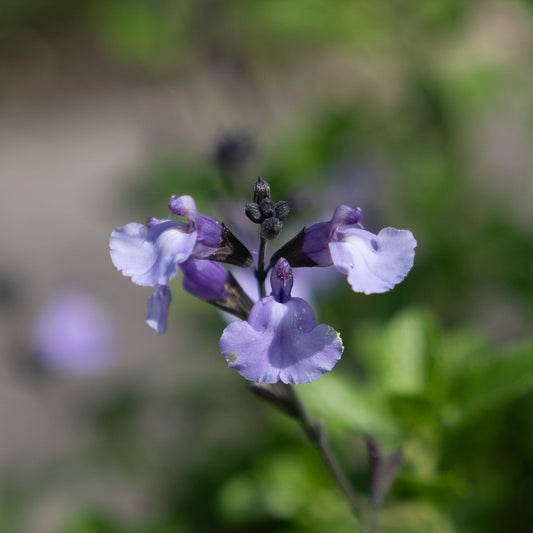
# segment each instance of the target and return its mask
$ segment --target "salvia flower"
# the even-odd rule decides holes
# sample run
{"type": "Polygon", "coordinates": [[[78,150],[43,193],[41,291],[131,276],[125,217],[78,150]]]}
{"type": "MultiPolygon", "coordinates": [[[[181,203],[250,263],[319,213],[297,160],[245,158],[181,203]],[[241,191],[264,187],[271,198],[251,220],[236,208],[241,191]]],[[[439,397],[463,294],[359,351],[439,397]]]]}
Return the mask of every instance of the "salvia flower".
{"type": "Polygon", "coordinates": [[[316,325],[312,309],[303,299],[290,297],[293,281],[293,272],[287,260],[280,258],[272,270],[271,277],[272,294],[260,300],[253,306],[247,321],[233,322],[226,327],[219,342],[220,349],[230,367],[234,368],[246,379],[257,382],[274,383],[279,381],[296,384],[310,382],[332,369],[343,353],[343,346],[339,334],[331,327],[325,324],[316,325]]]}
{"type": "Polygon", "coordinates": [[[331,220],[314,224],[306,228],[279,250],[272,259],[275,260],[282,255],[286,257],[292,266],[329,266],[333,264],[340,272],[346,275],[349,283],[354,291],[369,294],[386,292],[404,279],[412,267],[417,243],[410,231],[388,227],[383,229],[376,235],[364,229],[360,222],[362,214],[360,209],[341,205],[336,210],[331,220]]]}
{"type": "Polygon", "coordinates": [[[170,301],[170,293],[166,285],[178,273],[178,266],[190,257],[205,258],[214,253],[219,245],[224,228],[213,219],[198,212],[193,198],[189,196],[172,196],[168,205],[173,215],[186,217],[187,223],[180,220],[149,218],[146,225],[138,223],[130,223],[116,229],[112,232],[110,240],[110,252],[113,263],[124,275],[131,278],[136,285],[156,287],[148,303],[147,324],[161,334],[166,330],[166,318],[170,301]]]}

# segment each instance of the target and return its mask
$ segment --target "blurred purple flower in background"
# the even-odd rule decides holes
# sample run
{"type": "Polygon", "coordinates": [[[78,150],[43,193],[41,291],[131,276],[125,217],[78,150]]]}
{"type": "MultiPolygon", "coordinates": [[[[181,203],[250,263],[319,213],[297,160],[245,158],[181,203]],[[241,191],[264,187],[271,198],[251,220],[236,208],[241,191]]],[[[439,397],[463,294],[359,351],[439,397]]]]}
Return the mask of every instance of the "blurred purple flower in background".
{"type": "Polygon", "coordinates": [[[61,374],[82,376],[101,373],[113,364],[117,355],[117,343],[116,326],[103,304],[90,294],[79,290],[73,290],[56,294],[41,311],[32,328],[31,335],[32,344],[39,362],[48,369],[61,374]]]}

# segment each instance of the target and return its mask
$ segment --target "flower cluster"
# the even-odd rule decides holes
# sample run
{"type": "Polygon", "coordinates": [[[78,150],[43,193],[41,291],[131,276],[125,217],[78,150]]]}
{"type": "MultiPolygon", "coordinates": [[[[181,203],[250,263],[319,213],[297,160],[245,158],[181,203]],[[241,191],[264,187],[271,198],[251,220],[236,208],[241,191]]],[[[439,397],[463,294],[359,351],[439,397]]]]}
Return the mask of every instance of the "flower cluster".
{"type": "Polygon", "coordinates": [[[346,276],[353,290],[367,294],[386,292],[403,280],[413,265],[416,242],[410,231],[385,228],[376,235],[362,228],[362,210],[342,205],[337,208],[330,220],[306,227],[273,254],[269,263],[265,263],[265,243],[280,234],[283,220],[290,212],[287,202],[273,202],[268,184],[259,178],[255,184],[253,202],[246,205],[245,211],[249,219],[260,225],[260,247],[256,266],[250,252],[224,224],[198,212],[193,198],[189,196],[172,196],[169,203],[171,214],[167,219],[149,218],[146,224],[131,223],[115,229],[110,237],[110,253],[114,265],[135,284],[154,288],[147,305],[147,324],[159,333],[165,333],[171,296],[168,283],[181,270],[183,274],[183,287],[193,295],[241,319],[231,323],[223,331],[219,346],[229,366],[236,369],[246,379],[261,383],[307,383],[330,371],[342,355],[343,347],[339,333],[326,324],[316,325],[313,310],[305,300],[291,296],[295,267],[327,267],[333,265],[346,276]],[[264,282],[269,270],[272,293],[254,303],[227,269],[221,263],[230,264],[245,268],[253,268],[260,294],[264,295],[264,282]],[[177,220],[172,216],[184,217],[185,221],[177,220]]]}

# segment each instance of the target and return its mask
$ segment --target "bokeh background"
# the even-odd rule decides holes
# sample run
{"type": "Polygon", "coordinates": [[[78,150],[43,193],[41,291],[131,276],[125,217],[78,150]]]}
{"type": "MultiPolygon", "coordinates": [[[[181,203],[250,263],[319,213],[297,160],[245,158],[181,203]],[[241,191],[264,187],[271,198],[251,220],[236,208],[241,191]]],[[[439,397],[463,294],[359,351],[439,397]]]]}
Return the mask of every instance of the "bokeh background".
{"type": "Polygon", "coordinates": [[[3,229],[0,280],[0,531],[10,533],[353,532],[359,528],[318,458],[294,423],[252,397],[241,378],[227,367],[216,346],[224,323],[216,310],[186,294],[175,279],[168,333],[159,337],[143,323],[149,289],[134,286],[114,269],[108,255],[108,237],[114,226],[166,214],[170,194],[193,194],[202,211],[224,222],[253,247],[255,228],[241,216],[257,174],[270,181],[275,200],[288,200],[292,207],[280,244],[309,222],[327,219],[340,202],[363,208],[365,228],[375,231],[387,226],[411,229],[419,243],[414,268],[406,280],[388,295],[354,295],[342,277],[329,269],[296,272],[320,319],[342,332],[346,354],[331,374],[299,389],[313,415],[325,420],[335,449],[355,486],[364,492],[369,474],[363,437],[373,436],[387,452],[402,444],[405,460],[380,515],[381,532],[525,532],[533,521],[533,175],[533,4],[525,0],[452,0],[372,2],[357,0],[148,0],[3,0],[0,12],[0,220],[3,229]]]}

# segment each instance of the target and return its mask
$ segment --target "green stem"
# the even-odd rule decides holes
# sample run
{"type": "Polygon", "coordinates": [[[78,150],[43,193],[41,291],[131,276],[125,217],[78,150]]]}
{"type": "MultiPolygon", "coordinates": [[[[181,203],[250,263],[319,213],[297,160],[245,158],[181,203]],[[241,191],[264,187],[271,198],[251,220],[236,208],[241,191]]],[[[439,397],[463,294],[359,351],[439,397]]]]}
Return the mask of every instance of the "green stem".
{"type": "Polygon", "coordinates": [[[336,483],[343,493],[354,514],[362,523],[364,531],[368,533],[373,533],[376,529],[369,523],[369,518],[365,507],[363,498],[356,493],[349,482],[332,451],[322,425],[312,420],[292,385],[287,385],[287,391],[291,398],[291,402],[296,410],[298,420],[306,436],[316,449],[320,455],[322,460],[336,483]]]}
{"type": "MultiPolygon", "coordinates": [[[[292,385],[284,385],[292,411],[291,415],[297,419],[307,438],[317,450],[322,460],[336,483],[343,493],[353,513],[361,522],[364,533],[376,533],[375,517],[369,516],[363,498],[355,492],[334,455],[322,426],[318,423],[312,420],[292,385]]],[[[266,296],[265,283],[267,271],[265,267],[266,239],[260,237],[260,243],[257,268],[255,272],[261,299],[266,296]]]]}

